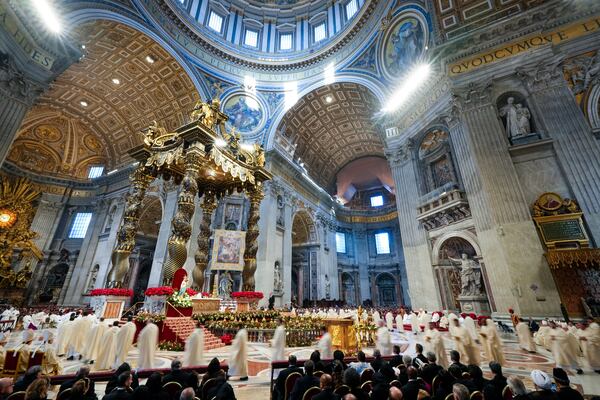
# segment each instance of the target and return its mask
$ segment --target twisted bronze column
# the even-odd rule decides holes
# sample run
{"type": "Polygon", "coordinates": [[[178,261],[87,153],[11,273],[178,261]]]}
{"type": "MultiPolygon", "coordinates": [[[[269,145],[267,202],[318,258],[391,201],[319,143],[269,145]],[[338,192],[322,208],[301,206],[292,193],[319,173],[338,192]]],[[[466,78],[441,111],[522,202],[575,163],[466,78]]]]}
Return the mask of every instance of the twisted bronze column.
{"type": "Polygon", "coordinates": [[[146,166],[142,164],[131,173],[129,178],[131,183],[131,191],[128,195],[124,213],[123,221],[117,234],[117,244],[112,253],[112,265],[108,275],[108,287],[121,287],[125,276],[129,268],[129,257],[135,245],[135,234],[137,233],[142,204],[147,188],[154,179],[154,177],[146,166]]]}
{"type": "Polygon", "coordinates": [[[185,166],[185,172],[181,184],[181,189],[178,196],[177,209],[176,213],[172,220],[172,231],[167,243],[168,258],[163,267],[163,284],[167,285],[171,284],[175,271],[183,266],[187,257],[187,243],[191,235],[192,228],[190,223],[195,209],[195,200],[198,190],[197,180],[202,163],[202,159],[205,153],[202,144],[198,143],[193,143],[186,151],[184,164],[185,166]]]}
{"type": "Polygon", "coordinates": [[[244,268],[242,272],[243,282],[243,291],[255,291],[255,281],[254,276],[256,269],[256,256],[258,248],[258,242],[257,240],[259,235],[258,222],[260,217],[259,212],[260,203],[264,196],[260,183],[258,183],[249,194],[250,204],[248,224],[245,239],[244,268]]]}
{"type": "Polygon", "coordinates": [[[200,291],[204,291],[204,286],[205,272],[208,264],[209,254],[209,242],[211,231],[210,229],[212,214],[217,206],[217,202],[214,193],[211,191],[206,190],[204,194],[204,200],[201,206],[202,210],[202,218],[197,239],[197,249],[195,255],[195,259],[196,265],[193,271],[193,279],[195,284],[200,291]]]}

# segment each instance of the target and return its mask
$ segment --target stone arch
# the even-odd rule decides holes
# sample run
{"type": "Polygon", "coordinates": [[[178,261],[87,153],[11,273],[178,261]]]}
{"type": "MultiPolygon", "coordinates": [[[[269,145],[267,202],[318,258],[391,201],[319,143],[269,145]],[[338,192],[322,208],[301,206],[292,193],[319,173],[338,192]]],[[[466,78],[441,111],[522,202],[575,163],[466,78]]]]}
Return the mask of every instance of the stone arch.
{"type": "Polygon", "coordinates": [[[292,219],[292,245],[299,245],[315,243],[319,243],[319,234],[316,225],[315,219],[311,215],[309,211],[302,209],[295,213],[292,219]]]}
{"type": "Polygon", "coordinates": [[[455,231],[453,232],[448,232],[440,236],[436,241],[433,247],[432,252],[432,258],[435,264],[438,264],[440,257],[440,251],[445,242],[449,239],[454,238],[460,238],[466,241],[472,246],[475,251],[475,256],[481,257],[481,249],[478,243],[478,239],[472,232],[468,231],[455,231]]]}

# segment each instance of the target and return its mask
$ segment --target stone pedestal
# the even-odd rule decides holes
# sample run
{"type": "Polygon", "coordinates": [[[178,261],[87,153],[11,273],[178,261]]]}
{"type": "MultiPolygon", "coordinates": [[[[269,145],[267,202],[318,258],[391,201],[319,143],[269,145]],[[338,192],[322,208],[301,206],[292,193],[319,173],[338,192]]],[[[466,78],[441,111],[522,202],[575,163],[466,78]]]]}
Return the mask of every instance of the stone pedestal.
{"type": "Polygon", "coordinates": [[[461,305],[461,312],[466,313],[474,313],[479,316],[480,315],[484,315],[488,316],[492,314],[489,305],[489,301],[485,295],[461,295],[457,298],[461,305]]]}
{"type": "Polygon", "coordinates": [[[94,310],[94,314],[99,318],[104,318],[108,320],[120,319],[123,312],[130,302],[132,298],[125,296],[92,296],[90,299],[90,307],[94,310]]]}
{"type": "Polygon", "coordinates": [[[534,142],[535,142],[541,139],[540,135],[536,133],[531,133],[531,134],[512,137],[510,140],[512,144],[512,145],[516,146],[517,145],[528,144],[534,142]]]}

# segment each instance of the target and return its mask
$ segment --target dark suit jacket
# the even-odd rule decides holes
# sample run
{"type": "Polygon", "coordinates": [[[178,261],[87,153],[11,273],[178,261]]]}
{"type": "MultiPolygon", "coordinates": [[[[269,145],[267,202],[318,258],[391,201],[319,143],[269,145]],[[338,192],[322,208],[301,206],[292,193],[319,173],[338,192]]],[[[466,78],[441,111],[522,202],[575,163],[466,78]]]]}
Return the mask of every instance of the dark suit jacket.
{"type": "Polygon", "coordinates": [[[276,380],[274,388],[274,393],[273,400],[284,400],[285,392],[285,381],[290,374],[294,372],[298,372],[303,375],[303,370],[296,366],[290,366],[280,372],[276,380]]]}
{"type": "Polygon", "coordinates": [[[583,397],[580,392],[570,387],[566,387],[558,390],[557,393],[560,400],[583,400],[583,397]]]}
{"type": "Polygon", "coordinates": [[[313,400],[339,400],[340,398],[341,397],[334,393],[332,388],[327,388],[323,390],[318,394],[313,397],[313,400]]]}
{"type": "Polygon", "coordinates": [[[172,370],[171,372],[163,377],[162,382],[163,385],[169,382],[177,382],[183,387],[181,388],[186,388],[188,385],[189,374],[188,373],[181,370],[172,370]]]}
{"type": "Polygon", "coordinates": [[[420,367],[416,360],[420,360],[423,364],[427,364],[428,362],[427,358],[423,355],[422,354],[418,354],[413,360],[413,366],[416,368],[420,368],[420,367]]]}
{"type": "MultiPolygon", "coordinates": [[[[90,378],[85,378],[88,382],[88,390],[84,396],[85,400],[96,400],[97,396],[95,392],[95,382],[89,379],[90,378]]],[[[80,378],[73,378],[75,379],[68,380],[64,382],[61,385],[59,389],[59,393],[67,389],[72,388],[72,387],[76,382],[80,380],[80,378]]]]}
{"type": "Polygon", "coordinates": [[[428,383],[431,384],[434,378],[439,372],[439,371],[443,369],[440,365],[436,364],[425,364],[427,365],[423,366],[421,375],[424,380],[428,383]]]}
{"type": "Polygon", "coordinates": [[[113,389],[110,393],[105,395],[102,400],[130,400],[132,399],[132,395],[131,391],[125,389],[120,387],[116,387],[118,388],[113,389]]]}
{"type": "Polygon", "coordinates": [[[290,396],[290,400],[302,400],[303,395],[309,388],[314,386],[319,387],[319,379],[313,376],[303,376],[297,380],[293,388],[290,396]]]}
{"type": "Polygon", "coordinates": [[[499,376],[495,375],[483,389],[483,394],[486,400],[502,400],[502,392],[504,388],[507,384],[507,379],[503,376],[499,376]]]}
{"type": "Polygon", "coordinates": [[[456,365],[461,369],[461,372],[468,372],[468,367],[465,365],[461,363],[453,363],[449,366],[456,365]]]}
{"type": "Polygon", "coordinates": [[[558,400],[559,398],[557,393],[550,390],[537,390],[539,391],[534,391],[529,393],[529,397],[533,400],[558,400]]]}
{"type": "Polygon", "coordinates": [[[401,388],[402,396],[403,400],[417,400],[419,390],[424,388],[422,384],[419,380],[415,379],[414,380],[410,380],[401,388]]]}

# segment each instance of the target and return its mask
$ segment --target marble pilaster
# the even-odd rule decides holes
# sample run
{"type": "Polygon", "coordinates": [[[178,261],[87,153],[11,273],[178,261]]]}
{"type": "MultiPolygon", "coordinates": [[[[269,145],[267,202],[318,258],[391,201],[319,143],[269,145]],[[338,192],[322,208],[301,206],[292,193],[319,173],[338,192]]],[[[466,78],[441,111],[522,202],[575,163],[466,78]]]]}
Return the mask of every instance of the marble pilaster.
{"type": "Polygon", "coordinates": [[[562,170],[568,181],[575,198],[581,207],[591,235],[596,245],[600,244],[600,188],[598,184],[600,180],[600,146],[594,136],[591,127],[568,86],[562,71],[556,64],[551,61],[538,67],[526,69],[519,69],[517,73],[526,85],[531,94],[531,100],[540,112],[538,117],[546,129],[548,134],[554,141],[554,148],[562,170]]]}
{"type": "Polygon", "coordinates": [[[417,183],[417,173],[415,165],[413,146],[409,141],[393,150],[389,150],[386,155],[390,164],[395,186],[396,202],[397,206],[400,230],[402,234],[402,244],[405,261],[408,287],[407,292],[412,308],[437,309],[441,306],[432,268],[428,243],[425,230],[417,219],[417,210],[419,195],[417,183]]]}
{"type": "Polygon", "coordinates": [[[490,98],[490,86],[485,84],[479,86],[471,85],[465,89],[455,91],[454,118],[449,118],[450,133],[463,183],[469,202],[490,285],[491,293],[488,293],[493,311],[504,314],[511,306],[524,315],[556,314],[560,302],[548,267],[545,261],[542,248],[509,153],[504,131],[490,98]],[[532,290],[524,290],[533,284],[537,284],[546,302],[537,301],[532,290]]]}
{"type": "Polygon", "coordinates": [[[357,225],[353,226],[353,235],[355,239],[353,243],[355,246],[354,252],[357,266],[358,265],[363,267],[359,267],[359,282],[357,282],[360,288],[360,295],[359,304],[366,300],[371,299],[371,294],[368,271],[367,268],[369,259],[368,258],[369,250],[366,235],[366,227],[357,225]]]}
{"type": "Polygon", "coordinates": [[[108,235],[104,234],[99,238],[98,245],[98,250],[96,251],[94,260],[91,265],[99,264],[100,268],[96,282],[96,288],[101,287],[105,287],[108,273],[110,269],[111,255],[112,250],[115,246],[117,239],[117,234],[122,221],[125,208],[125,197],[121,196],[114,203],[116,207],[110,227],[105,224],[105,231],[108,227],[109,229],[108,235]]]}
{"type": "Polygon", "coordinates": [[[151,269],[150,277],[148,283],[148,287],[156,287],[161,285],[162,281],[162,273],[163,265],[167,256],[167,244],[171,231],[170,222],[174,216],[177,208],[178,190],[172,190],[167,192],[163,204],[163,209],[162,222],[160,226],[155,249],[154,257],[151,269]]]}

